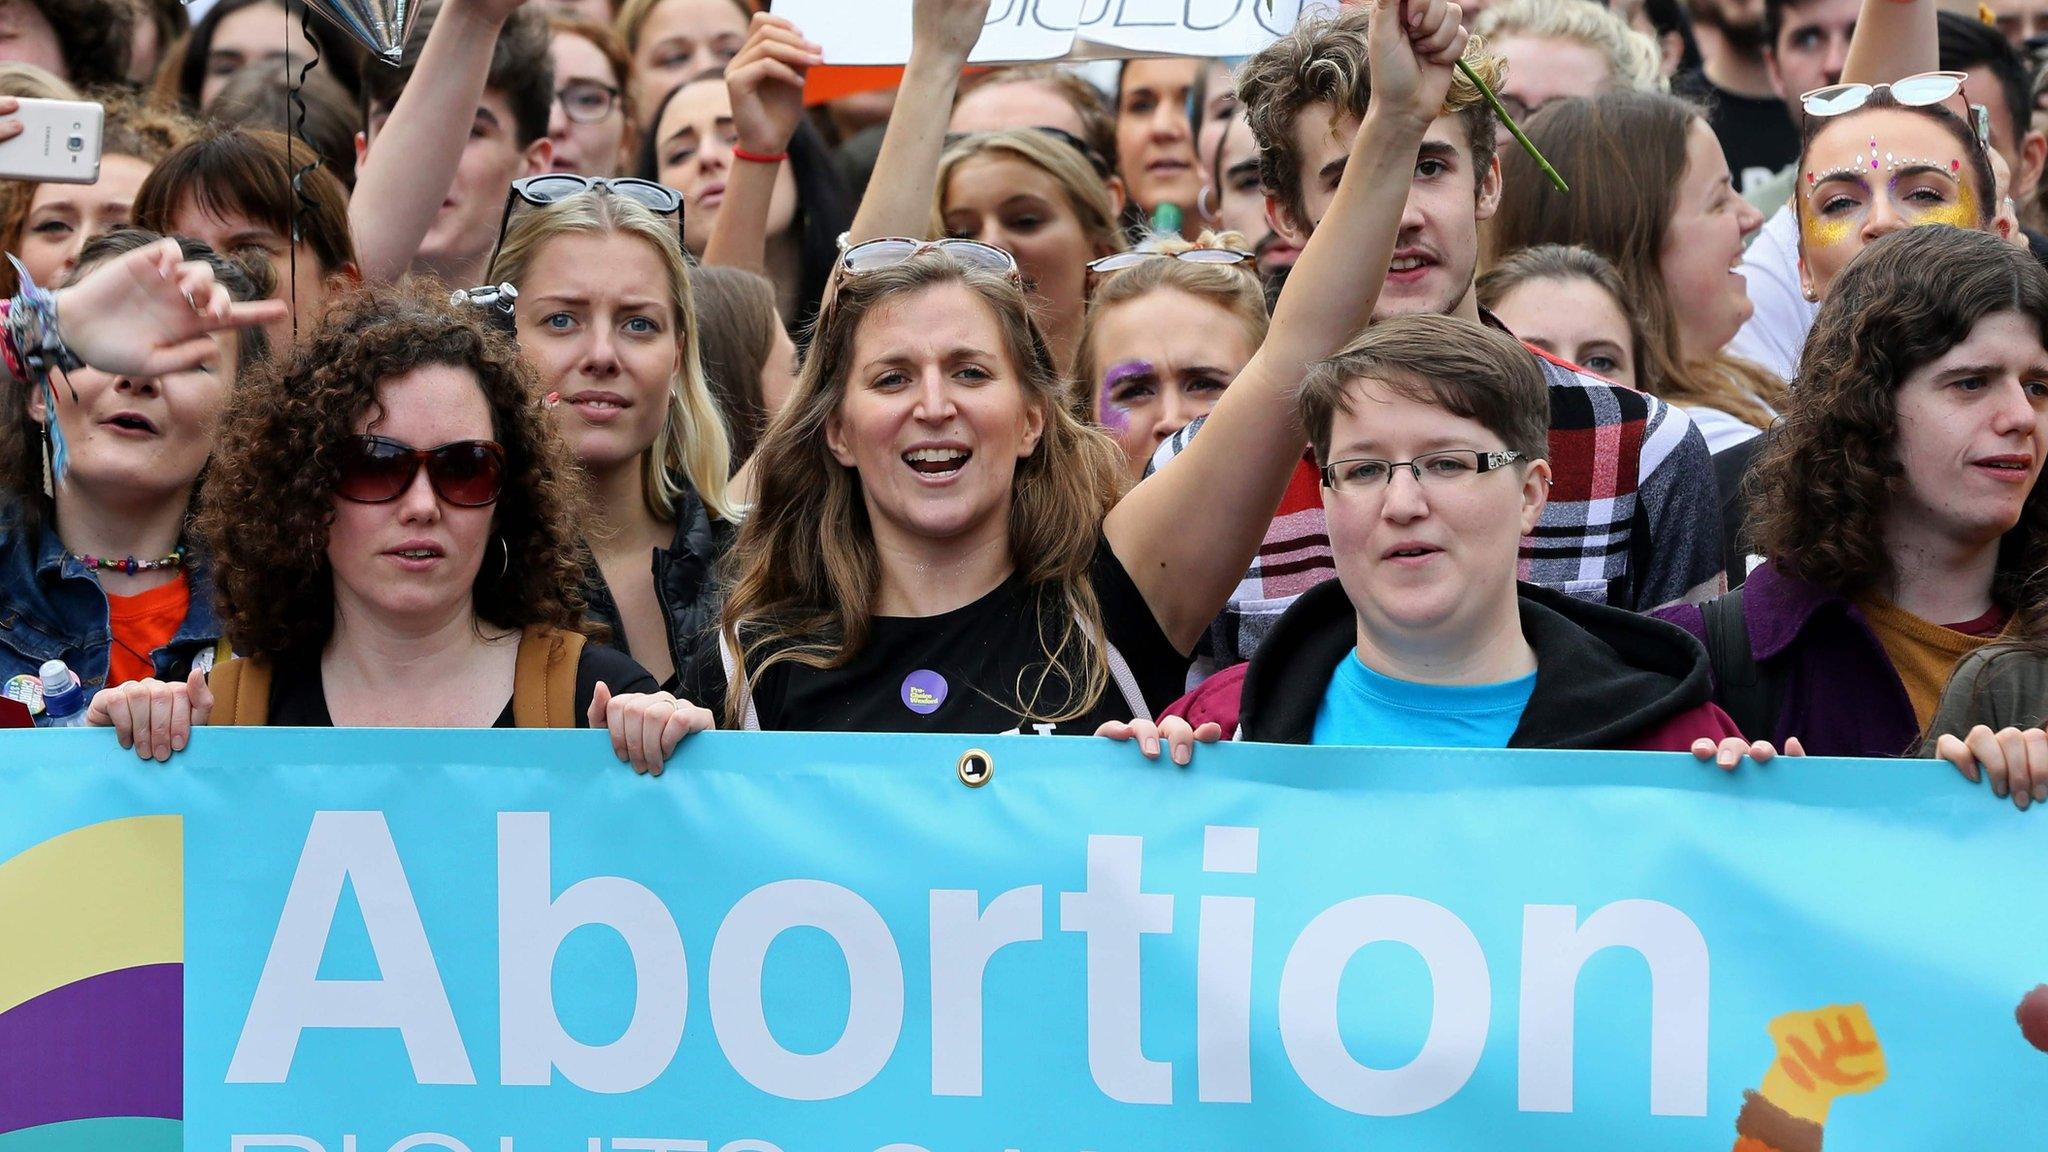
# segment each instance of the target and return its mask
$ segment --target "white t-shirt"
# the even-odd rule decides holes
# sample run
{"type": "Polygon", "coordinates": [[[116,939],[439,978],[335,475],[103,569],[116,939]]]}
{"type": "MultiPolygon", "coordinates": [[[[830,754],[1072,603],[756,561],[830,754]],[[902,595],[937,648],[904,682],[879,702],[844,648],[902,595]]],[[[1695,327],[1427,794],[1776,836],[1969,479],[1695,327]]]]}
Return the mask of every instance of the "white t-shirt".
{"type": "Polygon", "coordinates": [[[1710,454],[1717,454],[1760,435],[1759,429],[1721,410],[1703,406],[1683,405],[1683,409],[1703,434],[1710,454]]]}
{"type": "Polygon", "coordinates": [[[1745,278],[1754,313],[1724,351],[1762,365],[1786,381],[1796,383],[1796,372],[1805,341],[1819,307],[1804,297],[1798,274],[1797,221],[1789,203],[1771,216],[1746,251],[1739,270],[1745,278]]]}

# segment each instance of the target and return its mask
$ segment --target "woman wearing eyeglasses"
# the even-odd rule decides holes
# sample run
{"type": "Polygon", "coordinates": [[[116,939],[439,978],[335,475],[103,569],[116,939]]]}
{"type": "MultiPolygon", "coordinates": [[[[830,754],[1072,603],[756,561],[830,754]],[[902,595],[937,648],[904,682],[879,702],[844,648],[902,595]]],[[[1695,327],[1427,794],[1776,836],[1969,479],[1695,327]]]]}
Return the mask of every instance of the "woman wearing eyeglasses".
{"type": "Polygon", "coordinates": [[[551,171],[601,177],[620,175],[635,153],[634,124],[629,95],[630,59],[622,42],[609,26],[582,17],[557,14],[549,16],[550,48],[556,93],[549,126],[549,137],[553,144],[551,171]]]}
{"type": "Polygon", "coordinates": [[[408,727],[609,726],[620,757],[653,768],[697,715],[653,693],[654,680],[627,656],[583,640],[574,521],[577,506],[565,455],[514,348],[473,313],[427,291],[384,286],[339,299],[284,364],[251,380],[231,405],[197,524],[217,563],[219,612],[242,657],[180,684],[146,680],[97,694],[88,713],[146,758],[164,759],[183,747],[193,723],[408,727]]]}
{"type": "Polygon", "coordinates": [[[1108,432],[1122,452],[1129,478],[1136,483],[1161,442],[1208,412],[1264,341],[1269,322],[1262,288],[1242,235],[1205,233],[1193,244],[1173,236],[1144,249],[1103,258],[1090,265],[1097,276],[1077,352],[1076,373],[1086,389],[1077,399],[1076,411],[1108,432]]]}
{"type": "Polygon", "coordinates": [[[514,196],[545,200],[578,189],[549,203],[518,205],[493,268],[492,279],[510,282],[519,292],[514,314],[521,351],[537,371],[555,419],[587,484],[589,514],[581,527],[590,554],[580,582],[593,618],[609,627],[612,642],[665,682],[714,628],[713,566],[728,540],[739,510],[728,490],[730,442],[700,363],[689,274],[673,218],[681,203],[674,190],[636,180],[595,183],[553,175],[520,182],[514,196]]]}

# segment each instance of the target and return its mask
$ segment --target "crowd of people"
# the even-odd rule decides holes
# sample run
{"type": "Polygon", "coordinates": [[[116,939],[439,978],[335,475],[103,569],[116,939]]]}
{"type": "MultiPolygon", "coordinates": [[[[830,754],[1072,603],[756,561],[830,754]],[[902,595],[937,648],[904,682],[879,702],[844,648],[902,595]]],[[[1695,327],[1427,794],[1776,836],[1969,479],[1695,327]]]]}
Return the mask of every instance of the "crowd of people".
{"type": "Polygon", "coordinates": [[[297,0],[216,0],[193,24],[177,0],[0,0],[0,141],[20,133],[19,98],[98,100],[106,118],[96,183],[0,181],[0,354],[0,676],[14,689],[60,659],[93,694],[86,718],[156,761],[185,748],[194,725],[602,727],[636,770],[659,774],[691,732],[725,729],[1095,734],[1183,764],[1214,739],[1377,746],[1676,750],[1732,770],[1782,754],[1913,757],[2024,809],[2048,797],[2048,409],[2048,121],[2027,28],[1940,0],[1367,0],[1315,12],[1251,57],[968,68],[990,0],[914,0],[911,57],[888,86],[807,105],[822,46],[752,0],[428,0],[414,10],[402,63],[372,59],[297,0]]]}

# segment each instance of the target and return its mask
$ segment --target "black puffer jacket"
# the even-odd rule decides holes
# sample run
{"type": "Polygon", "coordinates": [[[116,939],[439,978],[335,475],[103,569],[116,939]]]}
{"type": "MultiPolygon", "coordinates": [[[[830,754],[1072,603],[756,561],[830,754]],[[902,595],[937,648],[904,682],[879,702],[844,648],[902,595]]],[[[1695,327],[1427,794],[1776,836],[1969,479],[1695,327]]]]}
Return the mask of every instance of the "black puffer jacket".
{"type": "MultiPolygon", "coordinates": [[[[675,540],[669,548],[653,550],[651,562],[655,591],[666,623],[672,667],[687,668],[699,645],[714,642],[722,591],[715,580],[715,566],[736,535],[736,525],[713,517],[696,493],[685,484],[678,499],[675,540]]],[[[593,555],[586,548],[584,588],[589,617],[611,630],[605,644],[629,655],[623,624],[614,598],[593,555]]],[[[674,675],[663,687],[672,690],[676,683],[674,675]]]]}

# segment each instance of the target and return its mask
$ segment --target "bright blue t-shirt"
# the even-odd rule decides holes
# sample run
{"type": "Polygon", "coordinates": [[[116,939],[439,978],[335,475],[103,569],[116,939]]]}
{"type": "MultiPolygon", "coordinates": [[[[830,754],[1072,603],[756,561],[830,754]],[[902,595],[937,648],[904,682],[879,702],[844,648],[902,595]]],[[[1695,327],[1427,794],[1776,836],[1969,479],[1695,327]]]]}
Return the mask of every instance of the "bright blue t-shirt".
{"type": "Polygon", "coordinates": [[[1365,666],[1355,649],[1340,664],[1319,705],[1311,738],[1314,745],[1368,745],[1405,747],[1506,748],[1534,689],[1535,674],[1503,682],[1475,685],[1441,685],[1410,682],[1387,677],[1365,666]]]}

